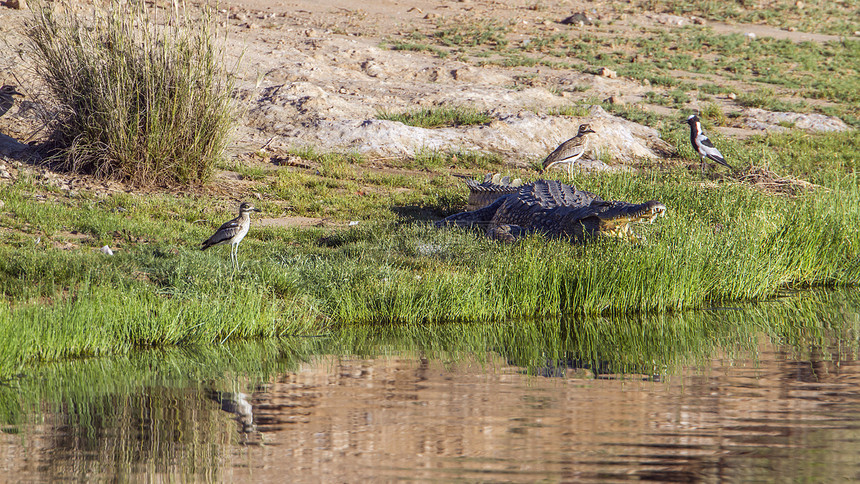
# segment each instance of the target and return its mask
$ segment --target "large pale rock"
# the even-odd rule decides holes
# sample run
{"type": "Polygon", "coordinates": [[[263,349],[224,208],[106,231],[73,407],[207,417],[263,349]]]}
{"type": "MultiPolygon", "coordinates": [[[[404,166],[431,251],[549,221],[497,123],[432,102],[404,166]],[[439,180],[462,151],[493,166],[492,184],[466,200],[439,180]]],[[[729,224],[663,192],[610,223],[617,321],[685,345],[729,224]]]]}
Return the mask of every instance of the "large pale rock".
{"type": "Polygon", "coordinates": [[[815,132],[844,131],[851,128],[838,117],[812,113],[775,112],[754,108],[750,108],[744,111],[743,123],[749,128],[754,129],[777,131],[785,130],[789,126],[798,129],[815,132]]]}
{"type": "Polygon", "coordinates": [[[280,133],[278,144],[289,146],[313,145],[321,150],[356,151],[372,157],[402,156],[410,157],[423,150],[476,150],[499,153],[513,164],[526,165],[531,161],[543,158],[558,145],[576,134],[580,123],[589,122],[597,133],[592,136],[592,150],[584,155],[583,163],[588,164],[603,154],[615,162],[628,162],[637,159],[653,159],[671,152],[672,146],[660,139],[656,130],[613,116],[596,105],[585,118],[541,115],[528,111],[504,115],[487,125],[427,129],[409,126],[397,122],[372,119],[356,120],[321,120],[311,126],[297,126],[280,133]]]}

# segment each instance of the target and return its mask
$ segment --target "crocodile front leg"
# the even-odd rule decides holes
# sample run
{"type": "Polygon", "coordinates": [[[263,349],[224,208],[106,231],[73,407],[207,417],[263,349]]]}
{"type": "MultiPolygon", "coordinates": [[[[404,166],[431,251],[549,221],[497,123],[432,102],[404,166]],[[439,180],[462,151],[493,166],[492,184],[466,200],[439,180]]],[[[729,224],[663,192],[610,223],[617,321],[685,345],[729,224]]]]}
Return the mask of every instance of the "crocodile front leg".
{"type": "Polygon", "coordinates": [[[529,232],[526,228],[519,225],[505,224],[494,225],[488,227],[487,236],[492,239],[501,241],[507,243],[513,243],[519,238],[524,236],[529,232]]]}

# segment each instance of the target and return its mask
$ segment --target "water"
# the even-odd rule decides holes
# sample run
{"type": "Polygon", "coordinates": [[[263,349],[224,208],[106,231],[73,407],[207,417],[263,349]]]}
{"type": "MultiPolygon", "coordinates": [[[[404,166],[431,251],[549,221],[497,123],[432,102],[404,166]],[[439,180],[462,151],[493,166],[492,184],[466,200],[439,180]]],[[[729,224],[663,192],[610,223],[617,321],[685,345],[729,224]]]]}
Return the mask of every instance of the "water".
{"type": "Polygon", "coordinates": [[[287,341],[168,351],[142,351],[126,357],[82,360],[42,366],[0,386],[0,481],[123,481],[332,482],[386,481],[579,482],[659,481],[664,482],[843,482],[860,480],[860,364],[858,358],[860,295],[856,290],[798,295],[759,305],[657,317],[412,327],[371,326],[287,341]]]}

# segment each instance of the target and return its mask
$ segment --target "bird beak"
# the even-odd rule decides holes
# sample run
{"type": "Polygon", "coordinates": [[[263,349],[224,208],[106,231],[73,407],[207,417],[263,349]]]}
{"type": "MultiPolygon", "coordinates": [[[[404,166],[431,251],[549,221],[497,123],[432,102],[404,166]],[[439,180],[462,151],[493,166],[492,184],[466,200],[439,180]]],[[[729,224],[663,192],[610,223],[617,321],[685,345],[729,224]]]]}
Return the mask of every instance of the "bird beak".
{"type": "Polygon", "coordinates": [[[11,93],[10,91],[10,96],[13,95],[18,95],[23,97],[27,97],[22,93],[21,93],[14,89],[12,89],[11,93]]]}

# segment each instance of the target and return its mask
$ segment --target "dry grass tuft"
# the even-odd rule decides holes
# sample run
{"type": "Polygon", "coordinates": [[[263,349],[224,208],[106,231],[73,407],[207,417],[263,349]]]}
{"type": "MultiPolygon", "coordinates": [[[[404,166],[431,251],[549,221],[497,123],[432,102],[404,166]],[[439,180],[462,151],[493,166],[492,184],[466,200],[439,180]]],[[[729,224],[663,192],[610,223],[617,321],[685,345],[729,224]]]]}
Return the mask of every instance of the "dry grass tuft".
{"type": "Polygon", "coordinates": [[[765,167],[757,166],[749,166],[749,167],[733,173],[730,177],[741,183],[749,184],[766,192],[793,196],[816,189],[824,189],[823,186],[790,176],[781,176],[777,174],[765,167]]]}

